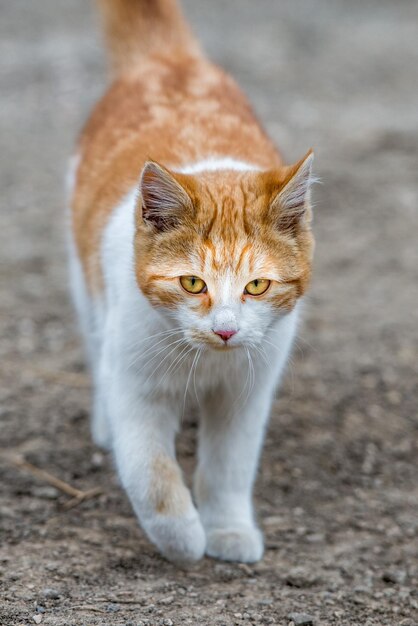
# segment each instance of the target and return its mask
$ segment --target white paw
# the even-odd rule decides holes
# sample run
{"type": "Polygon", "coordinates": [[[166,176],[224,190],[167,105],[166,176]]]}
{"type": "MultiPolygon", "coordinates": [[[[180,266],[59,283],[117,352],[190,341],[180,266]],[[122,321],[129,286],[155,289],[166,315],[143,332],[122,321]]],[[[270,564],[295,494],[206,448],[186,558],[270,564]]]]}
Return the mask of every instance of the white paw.
{"type": "Polygon", "coordinates": [[[249,526],[244,527],[209,529],[207,531],[207,538],[206,554],[212,557],[228,561],[234,561],[246,563],[252,563],[260,560],[263,554],[263,540],[261,531],[255,527],[249,526]]]}
{"type": "Polygon", "coordinates": [[[204,529],[196,512],[193,516],[183,517],[176,517],[159,515],[155,515],[151,521],[144,524],[145,529],[150,539],[156,546],[164,557],[173,562],[179,564],[186,564],[195,562],[203,557],[205,551],[206,539],[204,529]]]}

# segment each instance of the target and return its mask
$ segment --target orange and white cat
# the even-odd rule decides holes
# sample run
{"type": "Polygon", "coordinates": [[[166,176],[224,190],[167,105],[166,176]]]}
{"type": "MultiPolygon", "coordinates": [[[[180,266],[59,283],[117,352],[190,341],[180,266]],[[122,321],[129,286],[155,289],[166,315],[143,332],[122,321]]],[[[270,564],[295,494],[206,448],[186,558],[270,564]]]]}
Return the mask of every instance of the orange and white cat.
{"type": "Polygon", "coordinates": [[[74,297],[86,342],[94,385],[92,428],[95,443],[112,450],[122,484],[148,537],[168,559],[181,562],[194,561],[206,554],[225,560],[255,562],[263,555],[263,538],[254,518],[252,488],[271,403],[296,331],[299,301],[310,279],[313,244],[310,223],[311,150],[298,164],[287,167],[257,121],[247,101],[233,80],[204,56],[183,19],[175,0],[99,0],[114,71],[114,82],[95,109],[81,135],[71,174],[71,272],[74,297]],[[192,404],[199,415],[198,464],[192,497],[176,461],[175,438],[184,412],[192,404]]]}

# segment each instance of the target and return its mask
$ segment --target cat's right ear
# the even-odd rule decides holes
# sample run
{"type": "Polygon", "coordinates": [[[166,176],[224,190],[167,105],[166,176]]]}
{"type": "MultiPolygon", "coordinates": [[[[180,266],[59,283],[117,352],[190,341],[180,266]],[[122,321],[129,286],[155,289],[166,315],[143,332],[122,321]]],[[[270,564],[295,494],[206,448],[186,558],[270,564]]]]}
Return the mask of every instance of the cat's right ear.
{"type": "Polygon", "coordinates": [[[192,202],[187,192],[168,170],[154,161],[147,161],[144,167],[141,175],[139,191],[140,195],[138,202],[138,218],[143,220],[157,231],[160,232],[168,231],[177,226],[181,223],[186,215],[190,215],[193,210],[192,202]]]}

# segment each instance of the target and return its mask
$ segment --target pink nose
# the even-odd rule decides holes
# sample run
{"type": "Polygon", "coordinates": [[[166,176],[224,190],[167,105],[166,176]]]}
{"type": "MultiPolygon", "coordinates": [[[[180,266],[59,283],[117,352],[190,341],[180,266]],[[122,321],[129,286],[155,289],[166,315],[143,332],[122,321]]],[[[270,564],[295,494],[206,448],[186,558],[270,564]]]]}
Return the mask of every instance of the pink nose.
{"type": "Polygon", "coordinates": [[[227,341],[234,335],[235,335],[237,331],[235,330],[214,330],[214,333],[218,335],[222,339],[226,342],[227,341]]]}

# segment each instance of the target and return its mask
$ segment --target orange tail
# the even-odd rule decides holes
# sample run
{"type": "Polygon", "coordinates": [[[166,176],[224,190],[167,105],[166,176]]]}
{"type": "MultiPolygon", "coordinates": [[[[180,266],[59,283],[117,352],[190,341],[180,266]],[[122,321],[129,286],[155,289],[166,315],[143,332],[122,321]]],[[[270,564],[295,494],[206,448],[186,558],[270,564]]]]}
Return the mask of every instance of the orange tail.
{"type": "Polygon", "coordinates": [[[116,74],[134,71],[143,56],[156,53],[174,55],[181,54],[198,55],[200,51],[198,43],[194,38],[175,0],[97,0],[104,22],[104,27],[110,53],[111,62],[116,74]]]}

